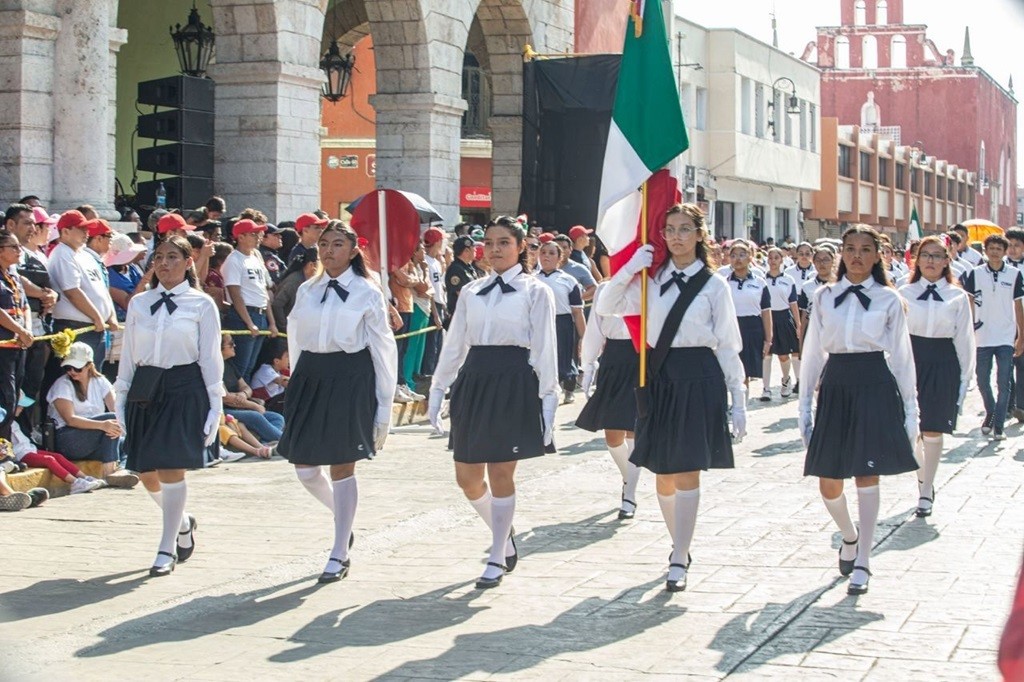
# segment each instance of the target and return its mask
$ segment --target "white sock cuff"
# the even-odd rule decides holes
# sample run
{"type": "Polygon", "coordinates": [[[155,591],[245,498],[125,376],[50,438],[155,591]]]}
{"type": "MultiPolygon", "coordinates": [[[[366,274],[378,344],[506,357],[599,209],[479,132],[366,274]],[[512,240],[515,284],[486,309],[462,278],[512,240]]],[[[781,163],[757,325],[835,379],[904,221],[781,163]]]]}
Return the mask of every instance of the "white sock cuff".
{"type": "Polygon", "coordinates": [[[321,467],[296,467],[295,470],[297,478],[301,480],[311,480],[320,476],[322,472],[321,467]]]}
{"type": "Polygon", "coordinates": [[[507,497],[492,497],[491,504],[492,502],[492,508],[497,507],[513,507],[515,504],[515,494],[507,497]]]}
{"type": "Polygon", "coordinates": [[[149,491],[148,489],[146,491],[156,504],[162,508],[162,490],[154,491],[149,491]]]}
{"type": "Polygon", "coordinates": [[[857,490],[858,496],[868,496],[879,495],[879,485],[875,484],[877,485],[862,487],[858,487],[857,490]]]}
{"type": "Polygon", "coordinates": [[[927,443],[940,443],[944,440],[942,434],[937,436],[922,436],[922,440],[927,443]]]}
{"type": "Polygon", "coordinates": [[[173,483],[166,483],[162,482],[161,485],[163,493],[169,492],[173,492],[179,490],[183,490],[186,488],[186,484],[185,480],[173,483]]]}
{"type": "Polygon", "coordinates": [[[478,498],[474,500],[469,500],[470,504],[475,507],[483,504],[487,504],[492,502],[493,498],[489,489],[484,492],[485,493],[478,498]]]}
{"type": "Polygon", "coordinates": [[[677,490],[675,494],[675,498],[696,498],[700,496],[701,489],[699,487],[691,490],[677,490]]]}
{"type": "Polygon", "coordinates": [[[845,500],[845,492],[841,492],[840,495],[834,498],[826,498],[823,493],[821,496],[823,501],[827,504],[831,504],[838,503],[842,500],[845,500]]]}

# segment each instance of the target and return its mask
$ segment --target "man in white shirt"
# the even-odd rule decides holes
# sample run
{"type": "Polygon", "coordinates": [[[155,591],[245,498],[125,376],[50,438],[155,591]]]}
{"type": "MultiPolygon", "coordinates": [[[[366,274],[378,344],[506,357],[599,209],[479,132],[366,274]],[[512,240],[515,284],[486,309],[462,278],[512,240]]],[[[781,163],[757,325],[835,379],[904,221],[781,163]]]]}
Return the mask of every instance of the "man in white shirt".
{"type": "Polygon", "coordinates": [[[236,241],[236,249],[227,258],[220,268],[231,304],[224,317],[224,330],[249,330],[250,336],[241,335],[235,336],[235,356],[233,360],[236,370],[247,383],[251,382],[252,375],[263,341],[260,331],[269,330],[272,337],[277,337],[278,329],[270,306],[272,281],[258,250],[265,227],[249,219],[241,219],[234,224],[233,235],[236,241]]]}
{"type": "Polygon", "coordinates": [[[1005,440],[1003,430],[1009,399],[1013,357],[1024,354],[1024,308],[1021,301],[1024,297],[1024,278],[1020,270],[1003,262],[1009,241],[1002,235],[990,235],[984,242],[988,262],[966,273],[963,278],[964,289],[973,296],[975,308],[975,333],[977,345],[977,358],[976,377],[987,413],[981,429],[984,434],[992,433],[995,440],[1005,440]],[[997,366],[997,392],[994,400],[991,384],[993,357],[997,366]]]}
{"type": "MultiPolygon", "coordinates": [[[[430,227],[423,233],[423,241],[425,249],[425,261],[427,266],[430,286],[430,296],[433,308],[431,316],[433,325],[439,327],[444,316],[445,300],[443,277],[444,265],[441,260],[445,245],[445,232],[438,227],[430,227]]],[[[421,375],[428,376],[433,374],[441,349],[443,336],[442,331],[438,329],[427,334],[423,360],[421,366],[421,375]]]]}
{"type": "Polygon", "coordinates": [[[968,228],[961,224],[956,224],[950,230],[956,233],[962,238],[957,247],[957,261],[966,261],[964,264],[968,269],[982,265],[986,259],[982,254],[970,247],[970,240],[968,228]]]}

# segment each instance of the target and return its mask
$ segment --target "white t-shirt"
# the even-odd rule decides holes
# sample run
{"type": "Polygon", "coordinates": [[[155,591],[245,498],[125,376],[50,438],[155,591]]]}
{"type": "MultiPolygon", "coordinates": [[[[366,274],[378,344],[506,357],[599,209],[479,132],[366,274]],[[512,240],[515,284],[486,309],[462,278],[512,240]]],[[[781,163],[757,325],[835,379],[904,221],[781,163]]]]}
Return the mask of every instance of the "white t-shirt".
{"type": "Polygon", "coordinates": [[[53,317],[57,319],[83,322],[89,324],[93,321],[77,308],[63,293],[72,289],[79,289],[98,311],[104,321],[114,317],[114,307],[100,264],[84,248],[76,251],[66,244],[61,243],[52,251],[47,267],[54,288],[62,293],[53,310],[53,317]]]}
{"type": "Polygon", "coordinates": [[[273,398],[285,391],[284,387],[274,382],[282,376],[269,364],[262,364],[253,375],[251,386],[254,389],[265,389],[270,398],[273,398]]]}
{"type": "Polygon", "coordinates": [[[432,257],[429,255],[425,255],[425,261],[428,269],[429,281],[433,289],[433,297],[436,303],[443,306],[445,302],[443,279],[442,266],[441,261],[432,257]]]}
{"type": "Polygon", "coordinates": [[[113,393],[113,386],[104,376],[92,377],[89,382],[86,399],[82,402],[78,399],[71,379],[67,374],[57,380],[47,394],[48,414],[56,423],[57,429],[66,426],[66,422],[62,419],[54,403],[58,398],[72,401],[74,416],[90,419],[109,412],[105,404],[105,398],[113,393]]]}
{"type": "Polygon", "coordinates": [[[248,256],[235,249],[227,258],[220,268],[226,286],[241,286],[242,299],[247,307],[266,308],[269,301],[268,290],[272,283],[270,276],[261,258],[255,250],[248,256]]]}

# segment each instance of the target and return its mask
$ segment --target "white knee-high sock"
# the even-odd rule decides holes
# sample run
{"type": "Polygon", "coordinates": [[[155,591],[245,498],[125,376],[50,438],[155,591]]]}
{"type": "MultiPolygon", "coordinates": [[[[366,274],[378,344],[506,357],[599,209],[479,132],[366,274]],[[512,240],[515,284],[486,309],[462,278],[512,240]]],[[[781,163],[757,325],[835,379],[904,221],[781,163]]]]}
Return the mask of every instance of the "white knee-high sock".
{"type": "Polygon", "coordinates": [[[339,567],[330,565],[335,558],[342,563],[348,559],[348,544],[352,531],[358,500],[358,489],[355,475],[334,482],[332,486],[334,515],[335,537],[328,564],[328,568],[333,571],[338,571],[339,567]]]}
{"type": "Polygon", "coordinates": [[[629,446],[625,442],[616,446],[608,446],[609,453],[620,472],[621,477],[624,482],[627,480],[630,451],[629,446]]]}
{"type": "MultiPolygon", "coordinates": [[[[476,500],[470,500],[470,503],[478,514],[484,521],[489,529],[492,529],[492,502],[493,498],[489,489],[481,497],[476,500]]],[[[514,553],[515,549],[512,543],[511,539],[506,539],[505,556],[510,556],[514,553]]]]}
{"type": "Polygon", "coordinates": [[[781,371],[782,377],[784,383],[788,383],[790,378],[791,360],[780,360],[781,371]]]}
{"type": "Polygon", "coordinates": [[[334,496],[332,490],[332,484],[322,467],[296,467],[295,471],[298,479],[307,490],[313,496],[332,512],[334,511],[334,496]]]}
{"type": "Polygon", "coordinates": [[[772,365],[773,356],[769,355],[763,359],[763,371],[762,375],[763,385],[763,390],[767,391],[770,390],[772,365]]]}
{"type": "MultiPolygon", "coordinates": [[[[841,532],[843,540],[852,544],[857,539],[858,535],[850,514],[845,494],[841,493],[837,498],[829,499],[821,496],[826,508],[841,532]]],[[[841,548],[841,557],[847,561],[853,559],[857,546],[850,544],[844,544],[841,548]]]]}
{"type": "MultiPolygon", "coordinates": [[[[492,497],[491,504],[491,515],[492,547],[488,561],[503,566],[506,554],[506,548],[509,535],[512,527],[515,508],[515,494],[507,497],[492,497]]],[[[487,578],[495,577],[501,574],[502,569],[491,566],[487,566],[483,574],[487,578]]]]}
{"type": "MultiPolygon", "coordinates": [[[[858,500],[858,514],[860,539],[857,550],[856,565],[869,569],[870,556],[872,551],[874,532],[876,527],[880,505],[880,493],[878,484],[873,486],[857,488],[858,500]]],[[[867,576],[861,576],[862,580],[867,576]]]]}
{"type": "Polygon", "coordinates": [[[667,529],[670,536],[674,541],[675,515],[675,494],[665,495],[658,493],[657,496],[660,509],[667,529]]]}
{"type": "MultiPolygon", "coordinates": [[[[147,492],[154,501],[161,509],[163,508],[162,493],[160,490],[156,491],[149,491],[147,488],[147,492]]],[[[183,512],[181,522],[179,528],[179,533],[185,533],[191,528],[187,513],[183,512]]],[[[180,543],[183,546],[191,546],[184,543],[186,542],[191,543],[190,538],[184,542],[180,543]]]]}
{"type": "Polygon", "coordinates": [[[637,487],[640,475],[640,468],[628,461],[628,457],[631,456],[635,446],[635,440],[627,437],[625,444],[628,450],[626,465],[627,468],[624,483],[623,495],[626,500],[632,500],[635,504],[637,487]]]}
{"type": "Polygon", "coordinates": [[[692,490],[677,490],[675,494],[674,525],[673,532],[673,552],[672,563],[687,565],[689,551],[694,533],[700,498],[700,487],[692,490]]]}
{"type": "Polygon", "coordinates": [[[926,436],[922,437],[924,453],[920,490],[920,496],[932,499],[934,496],[934,483],[942,452],[943,446],[943,435],[936,436],[926,436]]]}
{"type": "Polygon", "coordinates": [[[800,373],[801,369],[801,362],[800,358],[795,356],[791,356],[791,360],[792,364],[795,381],[799,382],[800,373]]]}
{"type": "MultiPolygon", "coordinates": [[[[162,510],[163,526],[159,551],[175,554],[176,541],[186,504],[187,492],[186,482],[183,480],[176,483],[162,483],[162,510]]],[[[159,554],[153,566],[162,566],[171,563],[171,558],[159,554]]]]}

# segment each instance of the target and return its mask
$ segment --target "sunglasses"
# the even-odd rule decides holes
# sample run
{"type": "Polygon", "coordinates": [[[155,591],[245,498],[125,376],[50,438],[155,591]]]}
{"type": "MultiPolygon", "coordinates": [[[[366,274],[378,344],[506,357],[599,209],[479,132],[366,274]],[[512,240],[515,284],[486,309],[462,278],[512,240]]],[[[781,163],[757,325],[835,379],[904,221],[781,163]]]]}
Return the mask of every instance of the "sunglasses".
{"type": "Polygon", "coordinates": [[[82,371],[85,367],[79,368],[78,368],[71,366],[67,366],[65,369],[67,374],[75,374],[82,371]]]}

